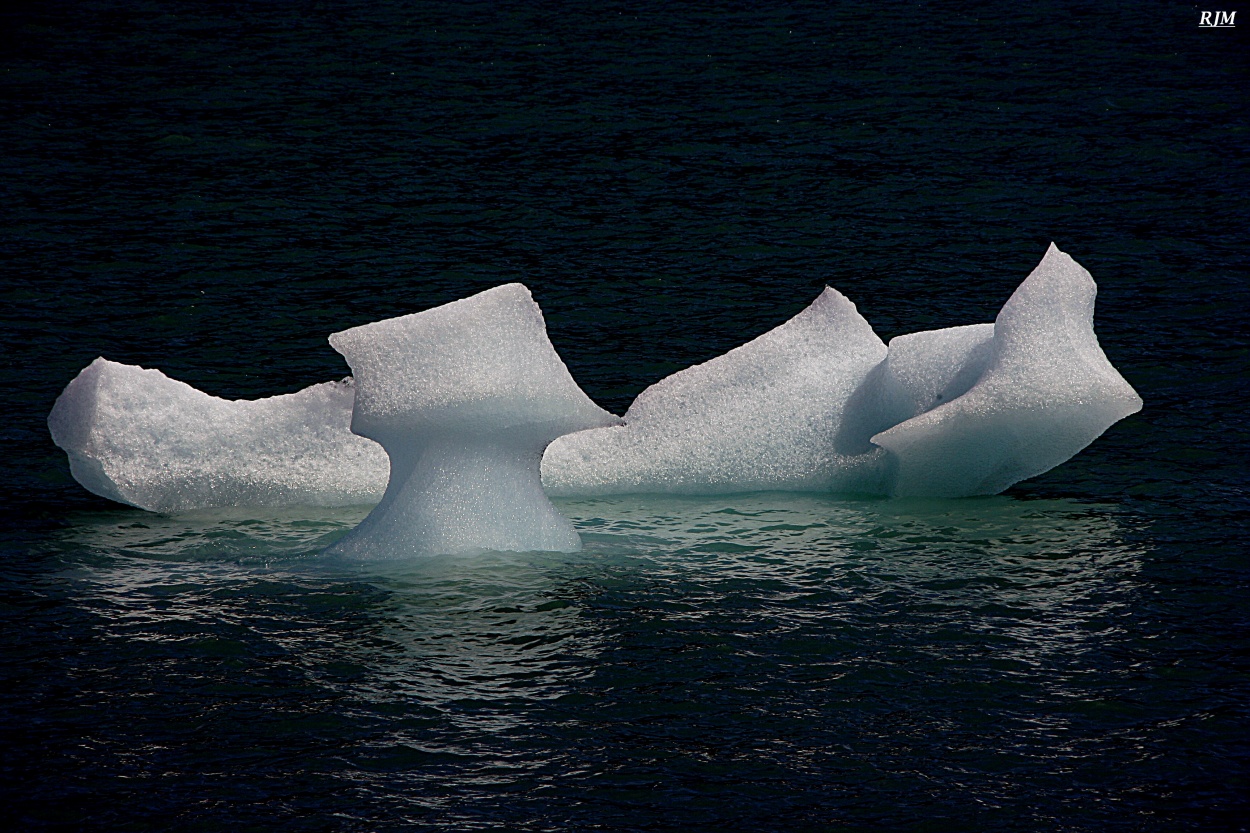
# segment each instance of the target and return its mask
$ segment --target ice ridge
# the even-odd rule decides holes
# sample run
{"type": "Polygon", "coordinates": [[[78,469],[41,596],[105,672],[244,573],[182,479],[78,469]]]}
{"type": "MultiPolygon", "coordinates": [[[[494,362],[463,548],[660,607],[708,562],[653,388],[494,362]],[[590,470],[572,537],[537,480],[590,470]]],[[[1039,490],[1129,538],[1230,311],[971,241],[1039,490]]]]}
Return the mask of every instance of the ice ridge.
{"type": "Polygon", "coordinates": [[[543,482],[553,495],[591,495],[630,492],[709,494],[767,490],[812,491],[873,491],[880,488],[879,461],[872,455],[846,455],[833,443],[839,426],[847,417],[846,404],[866,376],[886,356],[886,348],[848,298],[828,287],[809,307],[782,325],[721,356],[668,377],[644,390],[625,413],[625,426],[571,434],[554,442],[543,459],[543,482]]]}

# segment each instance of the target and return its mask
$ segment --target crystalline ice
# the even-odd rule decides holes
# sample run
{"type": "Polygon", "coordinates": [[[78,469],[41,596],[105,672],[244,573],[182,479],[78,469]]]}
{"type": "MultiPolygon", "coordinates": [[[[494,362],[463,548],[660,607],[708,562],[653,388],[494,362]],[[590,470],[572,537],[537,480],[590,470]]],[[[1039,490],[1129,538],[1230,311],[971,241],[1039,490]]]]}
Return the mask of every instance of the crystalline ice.
{"type": "Polygon", "coordinates": [[[153,370],[97,359],[68,384],[47,419],[54,441],[68,453],[73,476],[90,491],[113,500],[161,513],[212,507],[305,505],[326,506],[364,505],[377,501],[386,482],[386,456],[379,446],[348,431],[353,401],[351,380],[319,384],[293,394],[252,401],[219,399],[153,370]]]}
{"type": "Polygon", "coordinates": [[[356,385],[328,382],[291,395],[249,402],[219,400],[156,372],[98,359],[69,384],[48,419],[55,441],[68,452],[74,477],[96,494],[158,512],[220,506],[345,505],[382,501],[364,523],[336,545],[339,553],[362,557],[469,550],[575,550],[580,539],[544,496],[625,493],[711,494],[769,490],[858,492],[907,496],[957,496],[995,493],[1070,459],[1116,421],[1140,409],[1143,402],[1103,355],[1091,325],[1096,287],[1089,273],[1053,245],[993,323],[913,333],[883,345],[849,300],[830,288],[792,320],[727,354],[664,379],[641,393],[622,422],[594,405],[578,387],[548,341],[542,315],[524,287],[514,283],[428,311],[336,333],[330,340],[356,371],[356,385]]]}
{"type": "MultiPolygon", "coordinates": [[[[977,379],[962,393],[873,436],[871,442],[889,451],[894,469],[890,493],[897,496],[959,496],[997,493],[1021,480],[1045,472],[1075,455],[1115,422],[1141,409],[1142,400],[1109,362],[1098,344],[1092,325],[1096,287],[1089,273],[1052,244],[1044,258],[1003,307],[993,326],[992,340],[971,346],[961,368],[947,385],[958,390],[984,364],[977,379]]],[[[911,388],[926,395],[950,375],[948,366],[944,374],[918,374],[925,382],[911,388]]],[[[933,340],[950,331],[920,334],[933,340]]]]}
{"type": "Polygon", "coordinates": [[[789,321],[726,354],[663,379],[640,394],[625,415],[626,426],[571,434],[551,444],[543,461],[543,483],[553,495],[576,495],[642,492],[708,494],[761,490],[880,491],[880,454],[842,454],[834,445],[848,399],[887,350],[849,300],[828,287],[808,308],[789,321]]]}
{"type": "Polygon", "coordinates": [[[576,384],[549,341],[541,312],[524,285],[509,284],[427,311],[362,326],[331,335],[330,342],[351,364],[357,387],[351,430],[379,442],[390,457],[391,473],[385,494],[373,513],[332,548],[336,554],[358,558],[398,557],[485,549],[574,551],[581,543],[571,525],[553,507],[542,489],[538,468],[545,446],[555,438],[573,431],[620,424],[619,419],[596,406],[576,384]]]}
{"type": "Polygon", "coordinates": [[[869,373],[848,404],[846,417],[840,427],[835,445],[845,453],[853,455],[873,450],[872,436],[964,394],[981,377],[992,355],[993,324],[981,324],[901,335],[890,341],[885,359],[869,373]]]}
{"type": "Polygon", "coordinates": [[[643,392],[626,414],[627,427],[576,433],[553,443],[543,461],[544,482],[553,494],[580,495],[639,492],[710,494],[758,490],[825,490],[871,492],[904,496],[954,496],[995,493],[1068,460],[1119,419],[1140,409],[1141,400],[1103,355],[1091,326],[1096,287],[1087,272],[1052,245],[1044,259],[1008,302],[994,323],[915,333],[894,338],[886,351],[850,302],[830,289],[797,318],[724,356],[678,373],[643,392]]]}

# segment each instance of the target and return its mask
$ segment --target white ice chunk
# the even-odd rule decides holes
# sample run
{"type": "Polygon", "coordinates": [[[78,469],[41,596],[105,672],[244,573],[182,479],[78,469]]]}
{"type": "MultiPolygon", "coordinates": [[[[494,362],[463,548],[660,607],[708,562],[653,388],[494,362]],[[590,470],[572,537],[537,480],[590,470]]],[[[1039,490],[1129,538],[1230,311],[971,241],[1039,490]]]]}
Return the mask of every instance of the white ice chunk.
{"type": "Polygon", "coordinates": [[[887,350],[849,299],[828,287],[807,309],[782,325],[721,356],[668,377],[642,392],[625,414],[626,426],[577,433],[553,442],[543,460],[543,483],[555,495],[634,493],[718,494],[762,490],[817,491],[880,491],[880,452],[845,454],[835,444],[849,398],[887,350]]]}
{"type": "Polygon", "coordinates": [[[516,551],[574,551],[581,542],[570,523],[555,510],[542,489],[538,470],[544,449],[553,439],[569,432],[618,424],[621,420],[596,406],[579,388],[550,343],[540,309],[522,284],[507,284],[431,310],[362,326],[332,335],[329,342],[352,366],[357,388],[351,430],[379,442],[390,456],[390,479],[381,502],[365,520],[331,549],[337,554],[361,559],[449,553],[482,549],[516,551]]]}
{"type": "Polygon", "coordinates": [[[928,411],[967,392],[980,379],[992,356],[993,324],[980,324],[908,334],[896,337],[889,342],[886,358],[869,373],[848,404],[846,417],[838,433],[837,446],[846,453],[864,453],[876,448],[870,440],[873,435],[928,411]]]}
{"type": "Polygon", "coordinates": [[[97,359],[72,380],[58,399],[47,421],[55,443],[68,453],[72,475],[89,491],[116,501],[160,513],[228,506],[338,506],[370,504],[379,499],[386,480],[387,462],[381,447],[349,432],[354,390],[350,380],[318,384],[296,393],[252,401],[219,399],[154,370],[97,359]]]}
{"type": "Polygon", "coordinates": [[[1052,244],[1043,259],[1007,302],[996,319],[991,340],[982,342],[972,327],[923,333],[890,342],[891,363],[898,342],[901,354],[921,346],[920,371],[910,388],[921,406],[932,391],[943,388],[933,408],[874,435],[871,442],[889,451],[894,468],[892,494],[899,496],[958,496],[999,493],[1016,482],[1049,470],[1075,455],[1115,422],[1141,409],[1142,400],[1109,362],[1098,344],[1092,325],[1096,285],[1087,271],[1052,244]],[[940,373],[932,370],[928,348],[943,338],[959,344],[948,353],[951,361],[940,373]],[[949,397],[975,374],[980,377],[961,395],[949,397]]]}
{"type": "Polygon", "coordinates": [[[543,495],[536,472],[553,495],[653,492],[711,494],[766,490],[863,492],[900,495],[953,496],[996,493],[1070,459],[1114,422],[1141,409],[1141,400],[1103,355],[1091,326],[1096,288],[1088,273],[1053,245],[993,323],[901,335],[885,347],[849,301],[831,288],[787,323],[716,359],[675,374],[642,392],[621,422],[597,407],[579,390],[547,339],[541,313],[523,286],[512,284],[432,310],[337,333],[330,340],[356,370],[356,385],[328,382],[291,395],[253,401],[222,401],[154,371],[98,359],[67,386],[48,419],[54,440],[68,452],[74,477],[96,494],[158,512],[227,506],[346,505],[383,501],[337,548],[351,555],[451,552],[474,548],[575,550],[579,538],[543,495]]]}

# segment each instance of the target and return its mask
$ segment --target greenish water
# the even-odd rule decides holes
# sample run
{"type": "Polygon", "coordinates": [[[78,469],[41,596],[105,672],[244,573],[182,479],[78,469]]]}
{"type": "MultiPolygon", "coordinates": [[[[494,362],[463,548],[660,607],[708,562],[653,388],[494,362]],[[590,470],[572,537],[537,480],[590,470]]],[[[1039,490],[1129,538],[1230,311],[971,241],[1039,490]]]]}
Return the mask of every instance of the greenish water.
{"type": "Polygon", "coordinates": [[[4,517],[0,545],[0,818],[20,830],[616,830],[1201,831],[1245,829],[1250,813],[1246,409],[1250,131],[1239,30],[1201,30],[1190,6],[778,4],[236,3],[86,1],[15,5],[0,25],[0,377],[5,393],[4,517]],[[1096,332],[1146,406],[1062,467],[989,500],[911,502],[768,494],[699,499],[645,497],[559,502],[586,544],[577,555],[487,553],[371,568],[334,563],[319,553],[366,510],[297,510],[158,516],[109,504],[77,487],[43,422],[61,388],[96,356],[160,369],[219,397],[267,397],[347,374],[327,334],[522,280],[545,311],[553,343],[587,393],[617,414],[648,384],[781,324],[831,284],[852,299],[881,336],[988,321],[1054,240],[1099,282],[1096,332]]]}

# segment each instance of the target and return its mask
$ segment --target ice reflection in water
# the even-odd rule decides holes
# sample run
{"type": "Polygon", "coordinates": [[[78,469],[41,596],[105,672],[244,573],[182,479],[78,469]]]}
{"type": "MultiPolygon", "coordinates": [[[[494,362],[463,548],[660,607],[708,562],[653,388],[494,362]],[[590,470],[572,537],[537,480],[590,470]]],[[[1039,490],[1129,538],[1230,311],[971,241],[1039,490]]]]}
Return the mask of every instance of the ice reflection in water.
{"type": "MultiPolygon", "coordinates": [[[[398,565],[347,567],[324,561],[318,552],[367,510],[228,511],[168,516],[123,511],[85,518],[69,530],[66,538],[102,558],[74,573],[87,591],[141,618],[146,614],[153,624],[179,619],[222,622],[263,610],[275,595],[309,599],[310,608],[291,607],[289,614],[327,616],[336,604],[318,595],[327,585],[340,587],[344,612],[366,613],[373,639],[333,647],[340,660],[374,666],[377,697],[419,697],[439,701],[464,697],[543,696],[568,655],[590,658],[597,650],[596,620],[583,616],[589,601],[620,595],[668,598],[675,619],[725,616],[726,609],[773,616],[775,627],[801,628],[807,619],[855,619],[948,610],[971,629],[994,629],[1021,658],[1054,650],[1072,651],[1101,633],[1088,624],[1126,603],[1124,578],[1137,569],[1138,554],[1123,542],[1114,508],[1060,501],[997,498],[912,501],[850,501],[816,495],[760,494],[707,498],[633,496],[560,501],[559,506],[582,532],[586,550],[576,555],[487,553],[429,558],[398,565]]],[[[307,635],[279,627],[271,637],[287,650],[304,652],[307,635]]]]}
{"type": "Polygon", "coordinates": [[[1057,500],[1022,501],[1006,497],[954,500],[849,501],[820,496],[763,494],[712,498],[626,497],[562,502],[561,507],[582,531],[588,554],[610,563],[635,563],[639,580],[672,590],[676,618],[720,617],[727,603],[771,617],[776,628],[800,628],[813,618],[890,626],[892,618],[948,615],[952,625],[995,634],[1001,651],[1030,662],[1051,651],[1077,651],[1084,642],[1109,635],[1091,622],[1110,620],[1115,610],[1128,602],[1129,578],[1139,567],[1140,553],[1124,541],[1116,508],[1057,500]]]}
{"type": "Polygon", "coordinates": [[[221,513],[165,517],[122,511],[80,518],[69,531],[65,584],[104,647],[116,690],[145,697],[173,723],[193,718],[219,733],[290,723],[315,717],[313,734],[336,750],[321,766],[368,792],[382,790],[430,808],[447,799],[441,780],[454,771],[462,788],[600,777],[621,764],[612,749],[683,745],[672,766],[735,760],[739,743],[751,746],[750,768],[828,768],[852,747],[872,772],[893,766],[873,750],[934,744],[973,707],[1006,715],[995,729],[1046,751],[1071,718],[1055,706],[1045,721],[1019,704],[1081,699],[1084,666],[1105,667],[1126,605],[1133,605],[1140,554],[1126,543],[1115,507],[1005,497],[946,501],[851,501],[819,496],[762,494],[713,498],[623,497],[558,502],[582,533],[586,549],[574,555],[488,553],[350,568],[326,560],[319,552],[364,512],[221,513]],[[899,736],[897,711],[915,715],[929,714],[899,736]],[[392,792],[399,771],[413,791],[392,792]]]}
{"type": "Polygon", "coordinates": [[[378,639],[386,643],[386,656],[373,658],[373,701],[401,700],[467,708],[489,705],[500,710],[494,719],[507,721],[505,706],[550,699],[566,693],[570,685],[588,675],[601,648],[601,628],[584,618],[577,599],[585,593],[582,563],[575,557],[540,554],[485,553],[473,556],[438,557],[372,574],[368,580],[388,590],[386,612],[378,616],[378,639]]]}
{"type": "Polygon", "coordinates": [[[264,514],[234,510],[170,516],[115,512],[75,526],[67,537],[96,556],[66,575],[88,605],[103,615],[111,632],[129,639],[159,642],[184,639],[192,630],[202,639],[220,640],[229,632],[238,643],[232,650],[257,657],[277,655],[306,669],[320,683],[376,704],[397,701],[455,710],[466,705],[544,699],[563,693],[569,683],[588,673],[587,661],[596,655],[597,628],[581,619],[575,600],[585,594],[576,555],[496,553],[426,558],[405,564],[348,567],[320,556],[324,546],[359,520],[366,510],[294,511],[264,514]]]}

